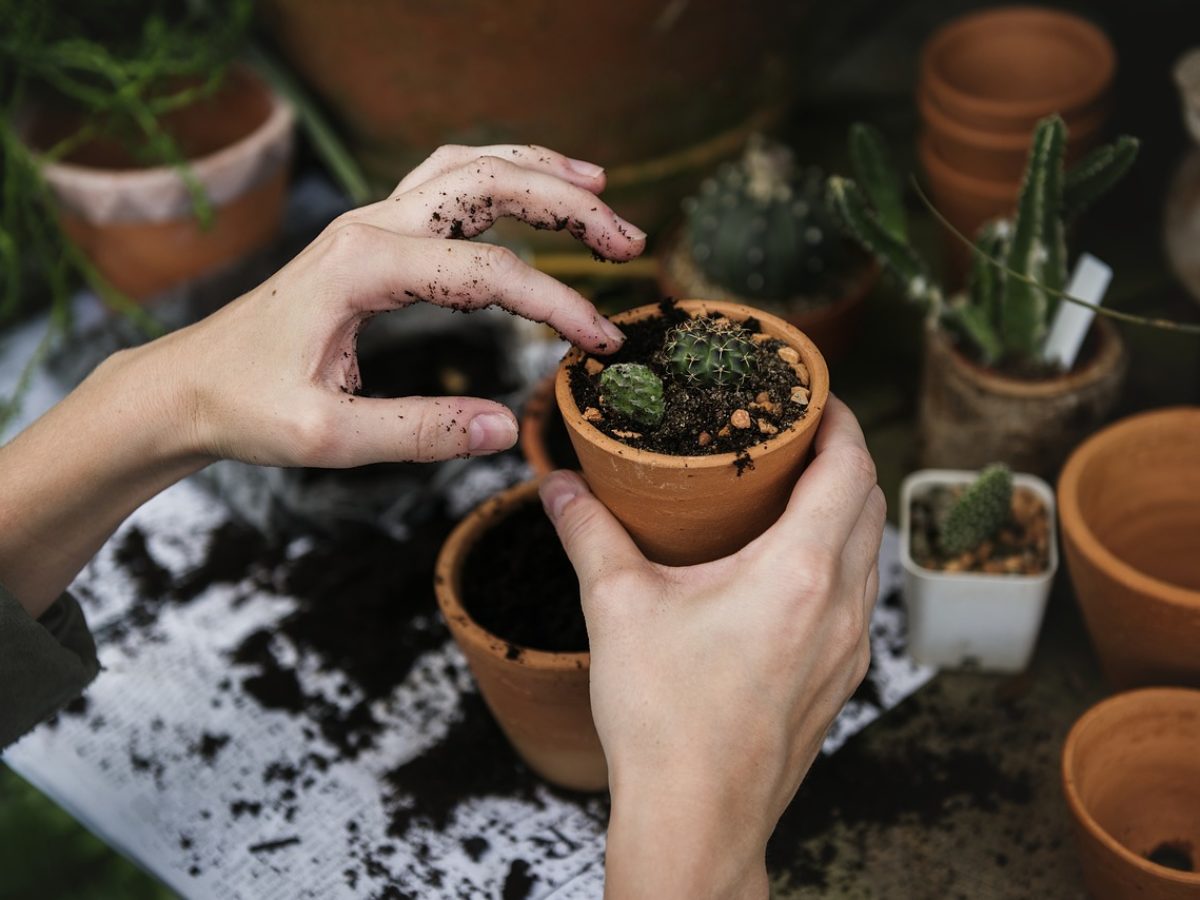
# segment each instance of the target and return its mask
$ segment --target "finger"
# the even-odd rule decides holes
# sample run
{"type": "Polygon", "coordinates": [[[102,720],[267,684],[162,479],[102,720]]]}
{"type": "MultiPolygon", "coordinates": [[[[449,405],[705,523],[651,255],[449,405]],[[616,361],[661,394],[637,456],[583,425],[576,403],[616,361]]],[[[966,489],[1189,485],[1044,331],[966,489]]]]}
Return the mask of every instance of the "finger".
{"type": "Polygon", "coordinates": [[[645,249],[646,234],[618,216],[592,192],[544,172],[530,170],[495,157],[484,157],[438,176],[418,188],[347,214],[346,219],[363,221],[403,234],[469,239],[487,230],[497,219],[505,216],[517,218],[541,229],[566,230],[605,259],[623,261],[635,258],[645,249]]]}
{"type": "Polygon", "coordinates": [[[863,597],[865,618],[869,622],[878,600],[879,586],[880,582],[878,565],[876,565],[869,574],[863,597]]]}
{"type": "Polygon", "coordinates": [[[568,340],[594,353],[613,353],[623,341],[625,336],[576,291],[525,264],[512,252],[500,246],[407,237],[360,222],[343,223],[323,238],[326,243],[322,258],[313,257],[314,277],[333,303],[344,304],[363,315],[393,309],[421,300],[465,312],[497,304],[523,317],[548,324],[568,340]]]}
{"type": "Polygon", "coordinates": [[[566,180],[595,193],[602,191],[605,185],[604,168],[593,163],[568,157],[560,153],[535,145],[498,144],[486,146],[443,145],[428,158],[405,176],[391,195],[393,197],[414,189],[443,174],[486,156],[495,157],[525,168],[544,172],[566,180]]]}
{"type": "Polygon", "coordinates": [[[625,530],[611,513],[593,494],[580,476],[570,471],[555,471],[542,481],[539,491],[546,513],[554,525],[564,549],[578,576],[586,615],[596,611],[588,608],[596,603],[596,586],[616,572],[645,566],[645,558],[625,530]]]}
{"type": "Polygon", "coordinates": [[[876,572],[886,517],[886,503],[881,489],[876,485],[869,494],[863,506],[858,519],[845,543],[841,556],[842,571],[848,583],[856,588],[866,583],[872,573],[876,572]]]}

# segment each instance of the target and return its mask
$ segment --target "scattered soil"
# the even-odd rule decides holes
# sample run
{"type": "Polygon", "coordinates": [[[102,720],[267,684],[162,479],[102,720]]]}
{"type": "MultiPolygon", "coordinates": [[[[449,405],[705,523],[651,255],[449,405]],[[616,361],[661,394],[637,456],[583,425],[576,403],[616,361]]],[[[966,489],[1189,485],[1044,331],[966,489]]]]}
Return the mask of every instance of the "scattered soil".
{"type": "Polygon", "coordinates": [[[1049,564],[1049,523],[1048,512],[1041,498],[1028,488],[1014,487],[1010,518],[992,539],[985,541],[974,550],[952,557],[943,554],[937,546],[938,525],[965,489],[965,485],[935,487],[925,493],[913,498],[911,510],[911,550],[914,562],[927,569],[952,573],[964,573],[1035,575],[1044,572],[1049,564]]]}
{"type": "Polygon", "coordinates": [[[1190,843],[1183,841],[1166,841],[1161,843],[1148,853],[1145,858],[1158,865],[1184,872],[1192,872],[1196,871],[1190,843]]]}
{"type": "Polygon", "coordinates": [[[532,502],[507,515],[500,526],[488,529],[470,551],[464,564],[461,584],[464,608],[483,628],[510,642],[513,647],[556,652],[582,652],[588,649],[586,626],[581,607],[578,580],[551,524],[538,503],[532,502]]]}
{"type": "MultiPolygon", "coordinates": [[[[793,387],[807,387],[790,364],[776,353],[786,345],[775,339],[758,342],[755,369],[742,388],[695,387],[683,384],[670,377],[658,356],[669,330],[690,317],[670,299],[660,303],[662,316],[621,326],[627,340],[615,354],[605,357],[586,357],[570,367],[570,385],[579,410],[598,409],[602,416],[592,424],[606,434],[630,446],[671,455],[692,456],[744,451],[804,417],[806,406],[791,401],[793,387]],[[653,431],[605,410],[600,402],[599,373],[589,374],[587,365],[590,358],[605,366],[617,363],[635,362],[647,365],[664,379],[664,419],[653,431]],[[749,427],[731,427],[736,413],[748,417],[749,427]]],[[[761,327],[755,318],[741,323],[751,334],[761,334],[761,327]]]]}

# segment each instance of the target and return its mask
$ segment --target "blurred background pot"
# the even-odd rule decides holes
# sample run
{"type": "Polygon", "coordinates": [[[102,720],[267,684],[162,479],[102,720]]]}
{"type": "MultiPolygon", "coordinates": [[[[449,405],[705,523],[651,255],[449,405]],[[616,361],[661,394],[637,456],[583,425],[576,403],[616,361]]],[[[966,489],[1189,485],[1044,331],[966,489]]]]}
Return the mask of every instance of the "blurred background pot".
{"type": "MultiPolygon", "coordinates": [[[[1200,408],[1184,407],[1144,413],[1119,421],[1091,438],[1074,452],[1064,469],[1057,489],[1067,565],[1092,639],[1108,681],[1119,687],[1161,684],[1200,685],[1200,408]]],[[[1200,759],[1200,743],[1192,748],[1200,759]]]]}
{"type": "Polygon", "coordinates": [[[1093,900],[1194,900],[1200,891],[1200,691],[1157,687],[1118,694],[1094,706],[1077,721],[1068,736],[1062,754],[1062,783],[1074,824],[1085,883],[1093,900]]]}
{"type": "Polygon", "coordinates": [[[522,412],[520,423],[520,444],[521,452],[536,478],[560,468],[579,469],[579,463],[555,400],[555,385],[556,373],[552,372],[539,381],[530,395],[522,412]]]}

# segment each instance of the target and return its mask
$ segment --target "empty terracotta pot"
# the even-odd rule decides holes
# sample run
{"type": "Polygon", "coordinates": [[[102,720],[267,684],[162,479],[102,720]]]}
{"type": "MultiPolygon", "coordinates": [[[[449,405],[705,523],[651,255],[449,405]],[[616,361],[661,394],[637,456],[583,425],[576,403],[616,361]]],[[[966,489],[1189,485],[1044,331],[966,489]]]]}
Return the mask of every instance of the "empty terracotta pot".
{"type": "Polygon", "coordinates": [[[521,453],[537,478],[557,469],[562,468],[578,469],[578,462],[555,401],[555,374],[551,373],[537,384],[527,400],[520,419],[519,438],[521,453]]]}
{"type": "Polygon", "coordinates": [[[1192,900],[1200,896],[1200,691],[1157,687],[1118,694],[1094,706],[1076,722],[1065,743],[1062,759],[1063,788],[1073,818],[1085,883],[1093,900],[1192,900]]]}
{"type": "Polygon", "coordinates": [[[450,533],[439,555],[435,571],[435,589],[439,607],[474,676],[484,700],[517,752],[534,771],[553,784],[574,790],[597,791],[607,786],[607,763],[592,720],[590,708],[588,653],[554,653],[524,648],[514,655],[509,641],[482,628],[463,606],[461,588],[463,567],[475,543],[488,530],[502,525],[508,515],[525,505],[538,503],[536,480],[506,490],[478,506],[450,533]]]}
{"type": "MultiPolygon", "coordinates": [[[[936,152],[928,133],[919,140],[919,157],[922,168],[927,176],[932,203],[960,233],[973,240],[982,224],[994,218],[1014,213],[1021,185],[1020,174],[1008,180],[985,179],[961,171],[951,166],[936,152]]],[[[970,257],[970,249],[953,235],[947,234],[945,240],[948,251],[961,268],[970,257]]]]}
{"type": "MultiPolygon", "coordinates": [[[[568,367],[581,359],[580,350],[572,349],[559,367],[555,395],[584,473],[595,495],[611,510],[650,559],[669,565],[690,565],[726,556],[746,545],[778,519],[803,468],[829,394],[827,364],[812,341],[786,321],[740,304],[708,300],[681,300],[677,305],[691,314],[721,314],[736,322],[757,318],[763,332],[795,349],[810,372],[810,401],[806,415],[787,429],[740,454],[728,453],[699,456],[674,456],[637,449],[613,439],[583,419],[570,388],[568,367]]],[[[658,305],[640,307],[612,317],[620,325],[659,315],[658,305]]]]}
{"type": "MultiPolygon", "coordinates": [[[[1119,687],[1159,684],[1200,685],[1200,407],[1186,407],[1154,411],[1126,418],[1093,436],[1072,454],[1059,480],[1058,495],[1065,553],[1073,584],[1092,640],[1109,681],[1119,687]]],[[[1200,757],[1200,743],[1193,750],[1200,757]]]]}
{"type": "Polygon", "coordinates": [[[1014,132],[1029,136],[1037,120],[1056,111],[1069,120],[1091,110],[1106,94],[1115,73],[1115,49],[1103,32],[1088,20],[1068,13],[1028,6],[998,7],[956,18],[936,31],[921,50],[920,86],[945,115],[966,127],[995,132],[1014,132]]]}

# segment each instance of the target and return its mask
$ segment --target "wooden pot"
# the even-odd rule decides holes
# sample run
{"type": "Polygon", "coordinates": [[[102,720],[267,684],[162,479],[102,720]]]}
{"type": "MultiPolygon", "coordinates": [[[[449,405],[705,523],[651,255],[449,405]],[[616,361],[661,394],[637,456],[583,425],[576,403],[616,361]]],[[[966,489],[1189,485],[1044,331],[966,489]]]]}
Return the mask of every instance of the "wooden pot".
{"type": "MultiPolygon", "coordinates": [[[[596,496],[615,514],[650,560],[681,567],[727,556],[749,543],[778,519],[804,466],[829,394],[828,370],[822,355],[810,339],[787,322],[744,305],[710,300],[681,300],[677,305],[692,315],[721,314],[736,322],[756,317],[763,332],[795,349],[810,372],[810,401],[806,415],[785,430],[739,455],[728,453],[699,456],[674,456],[633,448],[608,436],[583,419],[570,388],[568,367],[582,359],[580,350],[572,348],[559,367],[555,395],[585,476],[596,496]]],[[[658,306],[650,304],[612,317],[619,326],[659,315],[658,306]]]]}
{"type": "Polygon", "coordinates": [[[461,592],[462,570],[473,546],[486,531],[502,524],[509,514],[526,504],[538,504],[536,480],[518,485],[492,497],[471,512],[445,540],[435,568],[435,591],[443,617],[467,661],[487,705],[518,754],[530,768],[551,783],[573,790],[598,791],[607,786],[607,763],[591,717],[589,686],[590,653],[556,653],[527,649],[513,655],[510,642],[482,628],[464,608],[461,592]]]}
{"type": "Polygon", "coordinates": [[[1093,436],[1074,452],[1064,469],[1057,489],[1067,563],[1091,638],[1108,679],[1118,687],[1160,684],[1185,684],[1200,687],[1200,407],[1185,407],[1144,413],[1124,419],[1093,436]]]}
{"type": "Polygon", "coordinates": [[[1071,373],[1043,380],[1023,380],[999,374],[965,359],[942,330],[930,327],[926,332],[919,415],[921,466],[933,468],[981,468],[993,462],[1004,462],[1016,471],[1029,472],[1051,480],[1076,445],[1103,424],[1118,400],[1127,368],[1127,355],[1117,330],[1106,320],[1098,319],[1082,352],[1082,361],[1071,373]]]}
{"type": "Polygon", "coordinates": [[[1062,755],[1062,786],[1073,818],[1085,884],[1093,900],[1190,900],[1200,897],[1200,743],[1200,691],[1158,687],[1121,693],[1095,705],[1076,722],[1067,738],[1062,755]],[[1181,861],[1190,857],[1191,872],[1158,864],[1146,858],[1157,850],[1161,860],[1165,851],[1181,861]]]}

